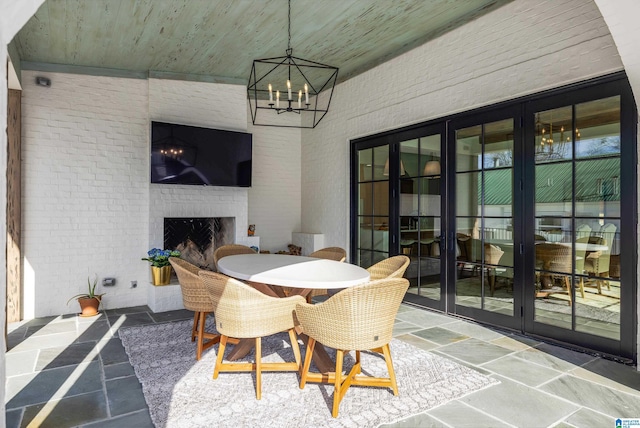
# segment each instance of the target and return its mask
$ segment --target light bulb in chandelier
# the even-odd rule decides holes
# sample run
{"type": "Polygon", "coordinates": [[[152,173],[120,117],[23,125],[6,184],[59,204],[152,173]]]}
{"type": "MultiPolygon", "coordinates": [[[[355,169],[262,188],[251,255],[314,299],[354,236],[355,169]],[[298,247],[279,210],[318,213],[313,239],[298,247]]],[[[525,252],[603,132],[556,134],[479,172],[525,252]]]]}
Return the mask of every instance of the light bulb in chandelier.
{"type": "Polygon", "coordinates": [[[293,107],[294,100],[292,90],[293,85],[290,79],[286,81],[287,93],[287,106],[283,108],[280,107],[280,91],[276,90],[276,101],[274,105],[273,100],[273,86],[270,82],[268,85],[269,97],[269,104],[270,108],[275,109],[278,113],[290,111],[296,112],[296,110],[300,111],[304,109],[309,109],[310,104],[309,101],[309,88],[307,83],[305,83],[302,89],[298,89],[297,108],[293,107]],[[303,105],[302,100],[303,90],[304,90],[305,101],[303,105]]]}

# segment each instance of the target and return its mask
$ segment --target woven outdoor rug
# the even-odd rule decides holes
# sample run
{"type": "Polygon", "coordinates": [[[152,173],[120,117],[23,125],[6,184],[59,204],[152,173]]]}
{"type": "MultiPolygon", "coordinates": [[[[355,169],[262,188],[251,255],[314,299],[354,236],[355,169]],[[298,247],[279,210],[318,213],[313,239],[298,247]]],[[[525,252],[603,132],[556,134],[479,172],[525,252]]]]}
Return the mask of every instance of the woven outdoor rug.
{"type": "MultiPolygon", "coordinates": [[[[499,382],[466,367],[395,339],[390,344],[400,396],[394,396],[389,388],[351,387],[341,402],[338,418],[331,418],[333,385],[307,384],[303,390],[299,389],[299,378],[296,372],[263,372],[261,401],[255,399],[255,377],[253,373],[220,373],[218,379],[213,380],[212,376],[218,344],[207,350],[200,361],[195,361],[195,343],[190,340],[191,320],[157,325],[123,328],[118,332],[142,387],[155,427],[302,427],[373,427],[403,419],[499,382]]],[[[293,353],[288,342],[288,335],[285,333],[263,338],[263,361],[293,361],[293,353]]],[[[362,352],[363,374],[387,376],[386,366],[381,355],[362,352]]],[[[346,356],[345,371],[350,369],[354,356],[346,356]]],[[[214,331],[213,320],[209,319],[207,331],[214,331]]],[[[301,352],[304,359],[305,348],[301,343],[301,352]]],[[[252,352],[245,359],[253,360],[252,352]]]]}

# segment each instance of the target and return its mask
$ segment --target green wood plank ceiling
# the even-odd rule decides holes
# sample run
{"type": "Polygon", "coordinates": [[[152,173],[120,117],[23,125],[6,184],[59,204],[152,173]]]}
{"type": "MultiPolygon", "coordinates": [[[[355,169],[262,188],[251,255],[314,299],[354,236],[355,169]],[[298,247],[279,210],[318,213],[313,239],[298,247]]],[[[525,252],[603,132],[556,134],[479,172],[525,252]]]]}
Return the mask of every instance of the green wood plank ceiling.
{"type": "MultiPolygon", "coordinates": [[[[287,44],[287,0],[47,0],[16,36],[12,44],[18,54],[23,69],[45,70],[108,75],[128,75],[144,78],[148,76],[190,80],[215,81],[246,84],[253,59],[284,55],[287,44]]],[[[339,81],[343,81],[443,34],[507,3],[512,0],[291,0],[291,43],[294,55],[340,67],[339,81]]]]}

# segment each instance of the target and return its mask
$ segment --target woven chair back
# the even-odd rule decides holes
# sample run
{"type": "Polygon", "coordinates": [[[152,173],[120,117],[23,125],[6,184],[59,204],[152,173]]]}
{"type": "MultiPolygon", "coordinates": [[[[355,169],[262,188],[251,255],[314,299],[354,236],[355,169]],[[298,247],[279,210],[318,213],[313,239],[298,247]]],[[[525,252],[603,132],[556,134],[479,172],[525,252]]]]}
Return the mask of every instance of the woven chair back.
{"type": "Polygon", "coordinates": [[[332,260],[342,262],[346,260],[346,251],[339,247],[328,247],[315,251],[308,256],[311,257],[332,260]]]}
{"type": "Polygon", "coordinates": [[[587,238],[590,236],[592,229],[589,225],[585,224],[580,224],[576,229],[576,238],[587,238]]]}
{"type": "Polygon", "coordinates": [[[388,278],[374,281],[361,285],[348,288],[336,294],[320,304],[312,305],[297,305],[296,310],[296,315],[305,333],[325,345],[336,349],[351,350],[363,350],[374,349],[389,343],[392,338],[394,322],[398,309],[409,286],[409,280],[402,278],[388,278]]]}
{"type": "Polygon", "coordinates": [[[201,269],[194,265],[182,259],[170,256],[169,261],[176,273],[181,289],[183,299],[183,303],[186,309],[196,312],[214,312],[214,305],[202,281],[198,275],[201,269]]]}
{"type": "Polygon", "coordinates": [[[505,253],[499,247],[492,245],[486,242],[484,245],[485,252],[484,259],[486,264],[497,265],[499,264],[502,257],[505,253]]]}
{"type": "Polygon", "coordinates": [[[214,263],[217,270],[218,261],[222,258],[228,256],[240,254],[253,254],[257,253],[254,250],[247,246],[236,244],[228,244],[218,247],[214,252],[214,263]]]}
{"type": "Polygon", "coordinates": [[[605,237],[593,235],[589,239],[589,244],[603,245],[608,247],[606,249],[597,251],[587,251],[586,256],[585,264],[584,266],[586,271],[597,276],[603,273],[609,272],[610,270],[611,246],[605,237]]]}
{"type": "Polygon", "coordinates": [[[607,243],[608,242],[611,246],[614,242],[617,229],[617,226],[611,223],[608,223],[603,226],[600,229],[599,233],[604,239],[607,243]]]}
{"type": "Polygon", "coordinates": [[[550,243],[546,243],[542,244],[535,245],[536,253],[536,259],[543,261],[543,268],[550,271],[570,274],[572,270],[572,250],[570,246],[550,243]]]}
{"type": "Polygon", "coordinates": [[[576,239],[576,243],[581,244],[576,246],[576,262],[575,267],[576,273],[580,273],[580,274],[584,273],[584,269],[586,256],[586,247],[589,241],[589,237],[587,236],[585,237],[580,237],[576,239]]]}
{"type": "Polygon", "coordinates": [[[262,337],[290,329],[294,327],[294,319],[293,314],[297,303],[304,303],[305,299],[301,296],[293,296],[285,298],[278,298],[269,296],[235,279],[216,272],[201,271],[199,275],[212,299],[218,301],[215,312],[216,328],[220,333],[229,337],[240,338],[251,338],[262,337]]]}
{"type": "Polygon", "coordinates": [[[471,239],[469,235],[464,234],[460,233],[457,233],[456,238],[457,242],[457,246],[456,255],[460,260],[466,261],[470,260],[467,247],[467,242],[471,239]]]}
{"type": "Polygon", "coordinates": [[[387,278],[402,278],[406,270],[410,263],[410,259],[406,256],[402,255],[398,255],[386,259],[375,264],[367,269],[370,274],[370,281],[387,278]]]}

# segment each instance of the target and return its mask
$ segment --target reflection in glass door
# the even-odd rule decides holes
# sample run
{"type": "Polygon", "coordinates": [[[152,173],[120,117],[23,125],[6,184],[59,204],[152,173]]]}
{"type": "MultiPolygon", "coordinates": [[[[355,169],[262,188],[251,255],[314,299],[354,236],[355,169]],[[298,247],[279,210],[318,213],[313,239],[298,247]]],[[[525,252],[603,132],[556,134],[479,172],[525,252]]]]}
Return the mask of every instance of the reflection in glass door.
{"type": "Polygon", "coordinates": [[[535,263],[535,292],[534,321],[572,331],[581,332],[620,341],[620,313],[621,307],[620,256],[621,210],[620,190],[621,164],[620,96],[616,96],[593,101],[535,112],[535,263]]]}
{"type": "Polygon", "coordinates": [[[361,266],[368,267],[389,256],[389,178],[390,170],[389,145],[385,145],[357,151],[358,165],[357,202],[358,203],[357,214],[358,227],[356,263],[361,266]]]}
{"type": "Polygon", "coordinates": [[[409,292],[438,302],[441,297],[441,265],[440,261],[441,229],[441,154],[441,134],[427,136],[399,142],[400,160],[399,235],[400,253],[408,256],[411,261],[405,275],[410,281],[409,292]]]}
{"type": "Polygon", "coordinates": [[[390,255],[405,254],[412,261],[405,275],[411,282],[405,301],[537,336],[633,359],[637,358],[637,111],[626,77],[616,76],[531,97],[353,141],[351,156],[351,254],[354,261],[365,268],[390,255]]]}
{"type": "Polygon", "coordinates": [[[514,251],[513,214],[514,120],[510,118],[455,130],[455,144],[456,162],[455,185],[456,259],[455,304],[510,316],[514,316],[514,251]]]}

